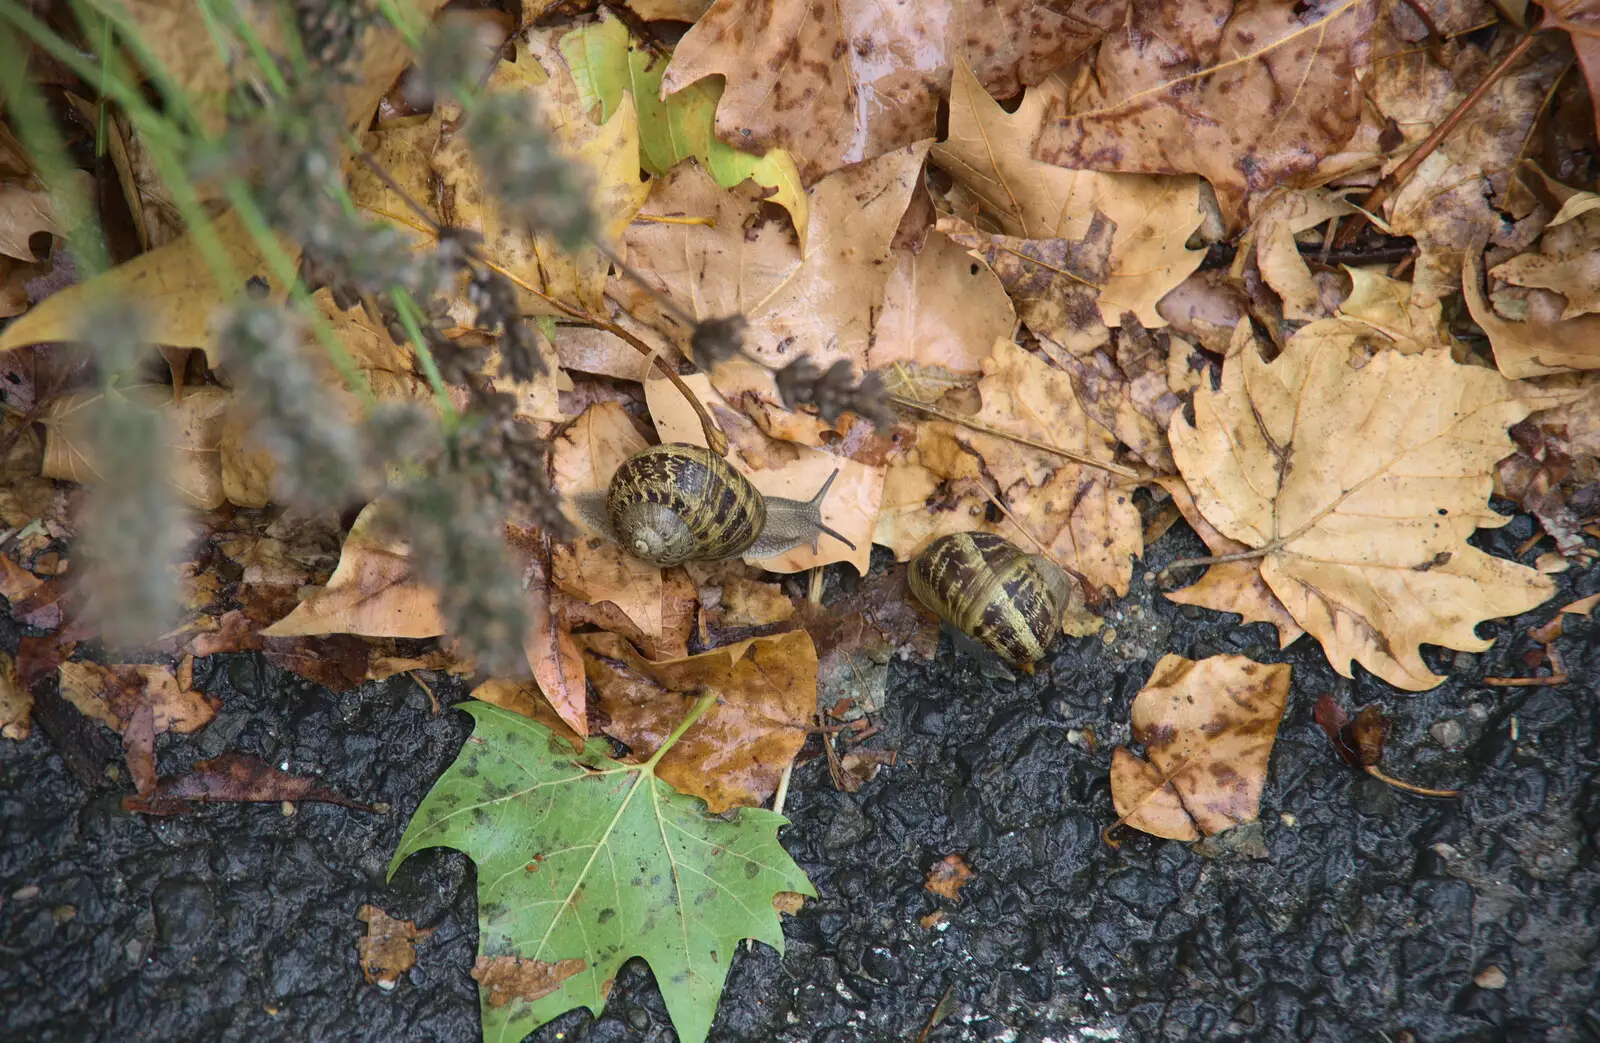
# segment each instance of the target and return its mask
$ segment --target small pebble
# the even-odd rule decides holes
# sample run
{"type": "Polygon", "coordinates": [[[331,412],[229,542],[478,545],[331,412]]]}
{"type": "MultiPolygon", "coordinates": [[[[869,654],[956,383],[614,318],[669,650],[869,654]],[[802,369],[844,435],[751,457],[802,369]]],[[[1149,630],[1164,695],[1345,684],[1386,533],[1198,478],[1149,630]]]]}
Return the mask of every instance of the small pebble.
{"type": "Polygon", "coordinates": [[[287,801],[281,801],[281,814],[285,817],[293,816],[296,812],[296,808],[293,802],[287,801]]]}
{"type": "Polygon", "coordinates": [[[41,892],[40,886],[30,884],[19,888],[10,895],[14,900],[21,901],[26,901],[37,897],[41,892]]]}
{"type": "Polygon", "coordinates": [[[1429,732],[1431,736],[1438,744],[1446,749],[1453,750],[1460,748],[1464,744],[1466,737],[1466,731],[1464,725],[1458,720],[1452,718],[1436,722],[1430,727],[1429,732]]]}
{"type": "Polygon", "coordinates": [[[1476,975],[1473,982],[1479,987],[1486,990],[1502,990],[1507,985],[1508,979],[1504,971],[1496,965],[1490,965],[1476,975]]]}
{"type": "Polygon", "coordinates": [[[1109,646],[1115,642],[1117,635],[1115,627],[1108,627],[1101,633],[1101,639],[1104,644],[1109,646]]]}
{"type": "Polygon", "coordinates": [[[52,918],[57,925],[63,924],[71,921],[77,917],[77,909],[71,905],[61,905],[55,907],[51,910],[52,918]]]}
{"type": "Polygon", "coordinates": [[[1297,825],[1297,819],[1295,815],[1286,812],[1280,814],[1280,821],[1284,826],[1292,828],[1297,825]]]}
{"type": "Polygon", "coordinates": [[[1489,708],[1485,705],[1476,703],[1469,707],[1467,713],[1470,718],[1476,722],[1482,722],[1487,720],[1490,714],[1489,708]]]}

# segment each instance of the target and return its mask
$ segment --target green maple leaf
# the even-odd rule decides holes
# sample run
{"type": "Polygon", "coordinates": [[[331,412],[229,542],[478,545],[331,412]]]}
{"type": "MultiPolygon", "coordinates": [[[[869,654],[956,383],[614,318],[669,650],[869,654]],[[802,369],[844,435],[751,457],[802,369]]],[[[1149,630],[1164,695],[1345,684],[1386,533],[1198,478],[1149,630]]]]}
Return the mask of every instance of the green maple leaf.
{"type": "Polygon", "coordinates": [[[715,699],[708,693],[646,764],[626,764],[609,759],[605,741],[591,738],[581,753],[534,721],[479,701],[462,704],[477,722],[474,733],[415,813],[389,866],[390,875],[411,852],[438,845],[459,849],[477,864],[480,940],[477,966],[484,1040],[513,1043],[565,1011],[581,1005],[598,1015],[620,966],[632,956],[644,956],[655,973],[676,1031],[683,1043],[703,1043],[739,941],[752,937],[782,950],[782,931],[772,898],[784,890],[814,896],[810,882],[777,841],[777,828],[787,820],[771,811],[744,808],[731,820],[708,814],[702,801],[677,793],[654,775],[656,763],[715,699]]]}
{"type": "Polygon", "coordinates": [[[633,96],[637,112],[642,170],[658,177],[686,158],[696,158],[721,188],[730,188],[747,179],[774,190],[771,200],[788,210],[804,245],[808,219],[808,201],[794,160],[785,150],[773,149],[758,156],[725,144],[714,133],[714,118],[723,87],[710,79],[698,81],[662,100],[660,94],[666,59],[654,56],[633,42],[621,21],[610,18],[563,35],[559,45],[586,107],[598,106],[601,123],[615,113],[625,91],[633,96]]]}

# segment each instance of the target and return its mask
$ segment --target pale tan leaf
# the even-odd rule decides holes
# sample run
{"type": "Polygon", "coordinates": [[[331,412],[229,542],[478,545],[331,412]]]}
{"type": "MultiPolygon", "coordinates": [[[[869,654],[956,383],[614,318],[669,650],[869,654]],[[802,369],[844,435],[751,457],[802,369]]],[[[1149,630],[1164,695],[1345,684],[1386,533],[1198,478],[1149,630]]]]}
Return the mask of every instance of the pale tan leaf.
{"type": "Polygon", "coordinates": [[[1385,350],[1364,361],[1316,347],[1296,336],[1273,363],[1264,362],[1255,344],[1246,342],[1224,365],[1221,391],[1202,386],[1195,396],[1195,426],[1175,413],[1171,430],[1174,456],[1203,516],[1224,535],[1262,552],[1262,576],[1298,624],[1317,637],[1335,670],[1350,677],[1354,660],[1393,685],[1413,691],[1432,688],[1441,681],[1420,658],[1420,643],[1478,652],[1490,645],[1473,631],[1479,621],[1527,611],[1550,596],[1551,582],[1530,569],[1483,553],[1466,542],[1476,528],[1503,526],[1509,519],[1488,507],[1492,465],[1513,450],[1505,430],[1529,412],[1499,375],[1482,367],[1458,365],[1441,352],[1410,355],[1385,350]]]}
{"type": "Polygon", "coordinates": [[[1586,314],[1566,321],[1560,318],[1566,307],[1564,298],[1553,292],[1537,289],[1516,291],[1502,298],[1522,304],[1522,316],[1515,321],[1502,317],[1483,295],[1482,260],[1476,250],[1466,253],[1462,278],[1463,294],[1471,316],[1489,337],[1498,370],[1509,379],[1520,379],[1570,371],[1600,369],[1600,314],[1586,314]]]}
{"type": "Polygon", "coordinates": [[[28,738],[31,728],[31,712],[33,701],[31,690],[20,683],[16,673],[15,658],[7,653],[0,653],[0,737],[18,741],[28,738]]]}
{"type": "Polygon", "coordinates": [[[1325,280],[1320,283],[1298,251],[1296,236],[1335,217],[1356,213],[1354,208],[1339,196],[1320,188],[1283,190],[1272,193],[1261,206],[1254,222],[1256,261],[1262,277],[1282,299],[1284,319],[1294,321],[1308,321],[1330,316],[1336,300],[1325,280]]]}
{"type": "Polygon", "coordinates": [[[1113,802],[1122,821],[1153,835],[1189,841],[1256,820],[1276,732],[1286,704],[1291,672],[1288,665],[1260,665],[1243,656],[1223,655],[1195,661],[1168,654],[1159,661],[1129,711],[1134,739],[1145,747],[1145,761],[1118,747],[1114,754],[1111,776],[1113,802]]]}
{"type": "MultiPolygon", "coordinates": [[[[1564,206],[1565,219],[1553,220],[1540,238],[1537,250],[1521,254],[1495,267],[1490,273],[1492,277],[1520,286],[1544,289],[1560,294],[1566,302],[1560,319],[1570,320],[1586,314],[1600,313],[1600,209],[1589,208],[1574,218],[1564,206]]],[[[1600,197],[1594,197],[1594,207],[1600,207],[1600,197]]]]}
{"type": "Polygon", "coordinates": [[[1415,238],[1419,253],[1414,266],[1412,302],[1421,307],[1429,306],[1459,290],[1463,263],[1472,254],[1477,253],[1499,220],[1487,200],[1488,181],[1469,166],[1455,163],[1448,155],[1436,152],[1427,157],[1413,175],[1385,204],[1391,233],[1415,238]]]}
{"type": "MultiPolygon", "coordinates": [[[[50,192],[42,188],[29,188],[21,183],[0,184],[0,254],[31,263],[38,261],[30,246],[29,239],[36,234],[43,233],[53,236],[63,236],[68,230],[60,225],[55,214],[50,192]]],[[[93,186],[93,178],[85,171],[72,171],[71,176],[76,185],[72,187],[63,186],[62,192],[73,192],[86,199],[93,186]]]]}
{"type": "MultiPolygon", "coordinates": [[[[48,297],[0,333],[0,351],[42,342],[79,340],[85,333],[80,323],[91,302],[105,297],[134,302],[140,307],[143,334],[153,344],[204,350],[213,366],[218,361],[214,354],[213,321],[219,306],[234,293],[218,287],[191,234],[107,271],[84,283],[75,284],[48,297]]],[[[282,300],[287,290],[271,274],[265,258],[235,214],[229,211],[211,225],[239,278],[259,275],[270,284],[269,300],[282,300]]],[[[280,243],[291,261],[298,260],[299,248],[285,240],[280,243]]]]}
{"type": "Polygon", "coordinates": [[[1451,340],[1442,323],[1442,305],[1437,301],[1426,303],[1416,301],[1409,282],[1391,278],[1379,271],[1346,266],[1345,270],[1352,281],[1352,291],[1338,307],[1338,315],[1360,321],[1387,335],[1398,350],[1408,351],[1407,345],[1415,345],[1418,349],[1450,346],[1451,340]]]}
{"type": "MultiPolygon", "coordinates": [[[[1261,576],[1259,560],[1246,560],[1211,565],[1197,582],[1181,589],[1162,592],[1166,598],[1176,603],[1239,614],[1244,623],[1265,622],[1277,628],[1280,648],[1286,648],[1304,633],[1261,576]]],[[[1167,490],[1184,519],[1207,546],[1212,555],[1229,555],[1250,549],[1246,545],[1221,534],[1202,516],[1181,476],[1159,479],[1162,487],[1167,490]]]]}
{"type": "Polygon", "coordinates": [[[414,578],[409,546],[392,535],[395,521],[392,508],[380,500],[362,509],[345,540],[337,567],[325,587],[316,588],[287,616],[261,632],[268,638],[346,633],[366,636],[422,638],[442,635],[445,630],[436,593],[414,578]]]}
{"type": "MultiPolygon", "coordinates": [[[[172,388],[165,385],[137,385],[116,391],[132,404],[163,414],[168,426],[169,448],[167,480],[175,496],[191,506],[204,510],[215,509],[225,503],[220,454],[224,414],[232,402],[232,393],[216,387],[191,388],[175,403],[172,388]]],[[[44,461],[40,472],[46,477],[92,485],[101,477],[105,461],[97,459],[89,431],[96,410],[103,408],[104,391],[84,391],[57,398],[46,407],[40,419],[46,430],[44,461]]]]}
{"type": "Polygon", "coordinates": [[[1034,158],[1033,147],[1048,108],[1064,99],[1066,87],[1056,76],[1028,89],[1014,114],[1003,110],[962,63],[953,72],[948,137],[933,148],[930,157],[972,195],[1005,234],[1023,239],[1081,239],[1098,211],[1116,226],[1099,304],[1104,322],[1115,326],[1124,311],[1133,311],[1146,327],[1163,325],[1156,303],[1195,270],[1205,251],[1187,249],[1187,241],[1201,222],[1197,177],[1099,173],[1092,170],[1070,170],[1034,158]]]}
{"type": "Polygon", "coordinates": [[[996,338],[1009,337],[1015,324],[1015,313],[1005,288],[990,268],[974,261],[965,249],[939,231],[930,231],[920,251],[894,250],[894,264],[866,355],[866,368],[878,370],[900,361],[938,367],[953,373],[978,373],[996,338]]]}

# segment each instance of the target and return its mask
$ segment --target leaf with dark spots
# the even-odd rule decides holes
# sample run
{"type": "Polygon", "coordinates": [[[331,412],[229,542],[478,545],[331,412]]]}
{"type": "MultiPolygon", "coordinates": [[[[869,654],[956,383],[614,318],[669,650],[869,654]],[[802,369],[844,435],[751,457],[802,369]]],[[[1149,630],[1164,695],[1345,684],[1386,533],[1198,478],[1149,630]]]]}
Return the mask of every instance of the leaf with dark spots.
{"type": "Polygon", "coordinates": [[[386,990],[393,988],[400,977],[412,968],[416,962],[415,943],[433,933],[432,929],[418,930],[413,922],[392,917],[379,907],[363,905],[357,910],[356,918],[367,924],[367,933],[356,943],[359,963],[365,981],[386,990]]]}
{"type": "Polygon", "coordinates": [[[612,761],[606,739],[590,738],[578,754],[539,723],[475,700],[461,706],[476,720],[474,734],[416,812],[390,865],[390,874],[413,852],[438,845],[460,849],[477,863],[480,949],[477,968],[485,1039],[511,1043],[577,1005],[599,1013],[619,968],[635,955],[645,958],[657,978],[678,1036],[687,1043],[703,1043],[727,974],[729,959],[743,937],[781,946],[782,936],[773,898],[783,892],[816,893],[775,839],[782,816],[745,807],[732,818],[710,815],[702,801],[675,792],[657,774],[681,735],[692,735],[716,698],[712,694],[696,700],[657,743],[658,754],[641,765],[612,761]]]}
{"type": "Polygon", "coordinates": [[[196,762],[192,771],[160,780],[149,795],[124,798],[123,809],[158,815],[179,814],[193,809],[196,805],[210,803],[309,801],[333,804],[374,813],[377,808],[344,797],[322,786],[313,778],[286,773],[250,754],[226,753],[213,759],[196,762]]]}
{"type": "Polygon", "coordinates": [[[1211,181],[1229,228],[1238,228],[1249,196],[1308,180],[1320,160],[1350,140],[1360,121],[1362,92],[1355,73],[1367,56],[1367,36],[1377,5],[1374,0],[1332,0],[1304,5],[1249,1],[1236,5],[1219,30],[1216,4],[1142,4],[1133,6],[1126,32],[1111,34],[1098,52],[1092,76],[1084,77],[1064,111],[1053,111],[1037,142],[1037,157],[1065,167],[1146,174],[1197,173],[1211,181]]]}
{"type": "Polygon", "coordinates": [[[1241,656],[1217,656],[1196,662],[1171,654],[1161,658],[1130,709],[1133,735],[1146,749],[1142,759],[1120,745],[1114,750],[1111,774],[1112,798],[1121,823],[1169,839],[1196,840],[1256,819],[1277,727],[1284,710],[1291,675],[1288,665],[1262,665],[1241,656]]]}

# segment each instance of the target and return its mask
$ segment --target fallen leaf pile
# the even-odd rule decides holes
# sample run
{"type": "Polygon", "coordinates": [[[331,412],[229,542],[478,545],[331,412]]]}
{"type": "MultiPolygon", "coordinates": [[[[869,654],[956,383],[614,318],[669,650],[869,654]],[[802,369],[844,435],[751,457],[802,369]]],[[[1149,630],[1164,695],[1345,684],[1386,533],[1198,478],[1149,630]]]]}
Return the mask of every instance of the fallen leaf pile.
{"type": "MultiPolygon", "coordinates": [[[[513,300],[540,372],[502,373],[503,330],[464,277],[435,300],[430,335],[463,359],[443,390],[374,302],[320,289],[302,303],[344,350],[335,360],[309,332],[297,347],[332,410],[351,418],[405,404],[459,435],[482,396],[500,395],[575,531],[546,531],[554,504],[515,502],[500,520],[521,590],[526,668],[485,677],[448,627],[427,557],[400,537],[396,472],[336,513],[298,514],[278,503],[287,481],[217,340],[217,260],[260,279],[251,292],[282,303],[302,246],[255,236],[249,208],[209,181],[175,192],[137,120],[64,69],[53,75],[73,152],[109,160],[57,179],[0,125],[0,405],[0,592],[27,635],[0,668],[0,736],[24,742],[42,721],[87,786],[121,743],[138,810],[171,814],[210,800],[348,799],[230,752],[172,778],[157,772],[154,736],[203,727],[217,700],[193,687],[192,658],[244,651],[335,691],[402,674],[433,700],[440,673],[471,678],[478,732],[417,814],[398,854],[447,843],[477,858],[483,935],[477,966],[486,1029],[513,1039],[577,1004],[598,1011],[620,962],[639,953],[654,965],[680,1038],[703,1039],[737,939],[779,940],[773,892],[810,892],[773,837],[796,759],[825,758],[833,785],[851,793],[896,763],[876,731],[896,655],[935,656],[937,624],[910,599],[903,565],[941,536],[985,531],[1056,560],[1108,602],[1137,585],[1135,565],[1180,517],[1211,552],[1152,575],[1169,600],[1273,626],[1284,649],[1309,633],[1340,675],[1362,670],[1407,693],[1442,684],[1423,647],[1481,652],[1480,623],[1529,611],[1557,590],[1552,574],[1600,560],[1600,231],[1595,104],[1600,48],[1592,5],[1550,5],[1533,31],[1514,4],[1389,0],[1299,2],[798,4],[784,0],[635,0],[624,14],[590,4],[446,12],[484,31],[478,88],[518,107],[588,192],[594,235],[574,248],[502,201],[469,143],[479,98],[425,97],[402,37],[377,18],[331,107],[361,146],[344,167],[352,211],[393,226],[418,255],[467,239],[513,300]],[[110,404],[164,420],[168,494],[191,510],[198,535],[180,572],[182,617],[155,647],[175,665],[99,663],[76,543],[86,495],[116,469],[92,437],[110,404]],[[658,568],[633,557],[580,510],[634,452],[661,441],[713,446],[763,495],[807,500],[834,474],[821,517],[839,535],[776,556],[658,568]],[[152,351],[135,380],[108,386],[66,348],[104,291],[137,301],[152,351]],[[93,198],[114,265],[82,280],[67,248],[66,191],[93,198]],[[1498,495],[1539,522],[1511,559],[1472,542],[1509,521],[1498,495]],[[695,918],[676,886],[702,895],[717,917],[695,918]]],[[[1131,707],[1137,754],[1118,746],[1109,763],[1119,823],[1190,841],[1256,820],[1289,668],[1167,655],[1131,707]]],[[[127,0],[122,8],[194,102],[194,125],[220,133],[242,74],[168,4],[127,0]]],[[[369,980],[394,982],[409,959],[410,936],[373,910],[369,980]]],[[[1333,703],[1319,715],[1340,754],[1376,771],[1374,718],[1341,719],[1333,703]]],[[[953,855],[928,885],[953,900],[969,869],[953,855]]],[[[265,18],[255,30],[276,47],[283,27],[265,18]]],[[[421,28],[441,4],[413,3],[421,28]]]]}

